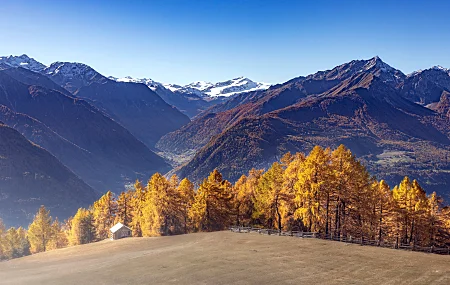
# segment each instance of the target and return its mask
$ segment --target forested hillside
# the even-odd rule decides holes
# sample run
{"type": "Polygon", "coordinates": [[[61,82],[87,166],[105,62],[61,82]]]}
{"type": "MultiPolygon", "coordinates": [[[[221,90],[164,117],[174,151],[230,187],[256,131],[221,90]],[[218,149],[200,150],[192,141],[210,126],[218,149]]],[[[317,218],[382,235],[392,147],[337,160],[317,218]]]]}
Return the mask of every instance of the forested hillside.
{"type": "Polygon", "coordinates": [[[400,184],[392,188],[384,180],[378,181],[370,176],[366,169],[347,148],[342,145],[333,151],[316,146],[307,156],[302,153],[286,154],[266,171],[253,169],[246,175],[242,175],[234,185],[224,179],[216,169],[197,188],[186,178],[180,182],[175,175],[168,179],[156,172],[145,184],[137,180],[133,190],[126,191],[117,196],[109,191],[88,209],[80,208],[74,216],[62,224],[51,219],[49,212],[42,206],[28,230],[11,228],[7,231],[0,232],[3,258],[18,257],[11,252],[28,253],[28,248],[33,253],[61,247],[88,243],[108,238],[110,229],[115,223],[120,222],[130,227],[134,237],[171,235],[202,231],[215,231],[225,229],[231,225],[246,225],[266,227],[281,230],[297,230],[310,231],[342,237],[365,238],[377,241],[419,246],[450,246],[450,209],[436,193],[427,194],[416,180],[405,177],[400,184]]]}

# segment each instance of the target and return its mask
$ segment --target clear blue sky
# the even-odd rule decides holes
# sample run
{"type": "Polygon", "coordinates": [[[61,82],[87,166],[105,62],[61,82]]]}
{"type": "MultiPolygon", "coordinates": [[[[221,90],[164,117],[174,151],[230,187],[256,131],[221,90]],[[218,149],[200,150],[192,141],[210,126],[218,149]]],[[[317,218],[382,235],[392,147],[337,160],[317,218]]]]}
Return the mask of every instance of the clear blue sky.
{"type": "Polygon", "coordinates": [[[89,1],[0,0],[0,55],[19,54],[25,53],[46,64],[56,61],[74,61],[86,63],[105,75],[147,77],[163,82],[183,84],[199,80],[218,81],[240,76],[246,76],[254,80],[272,83],[283,82],[297,76],[323,70],[353,59],[369,58],[378,55],[387,63],[407,73],[437,65],[450,67],[450,24],[449,19],[450,1],[382,1],[346,0],[312,1],[219,0],[89,1]]]}

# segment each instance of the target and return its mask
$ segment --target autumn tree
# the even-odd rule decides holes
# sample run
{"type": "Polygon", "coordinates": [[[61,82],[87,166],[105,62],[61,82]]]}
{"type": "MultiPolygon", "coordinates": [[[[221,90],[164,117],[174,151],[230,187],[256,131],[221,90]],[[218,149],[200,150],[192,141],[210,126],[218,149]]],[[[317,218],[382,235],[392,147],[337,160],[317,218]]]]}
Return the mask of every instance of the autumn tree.
{"type": "Polygon", "coordinates": [[[375,234],[379,244],[391,233],[393,208],[393,201],[392,192],[388,184],[383,180],[379,182],[375,182],[373,185],[373,190],[375,199],[374,210],[374,216],[376,220],[376,225],[377,229],[375,234]]]}
{"type": "Polygon", "coordinates": [[[305,155],[302,153],[297,153],[293,155],[289,153],[281,159],[282,164],[285,169],[283,175],[283,191],[286,195],[287,219],[288,227],[292,229],[300,229],[305,227],[301,219],[295,218],[294,214],[297,208],[296,209],[295,197],[296,191],[294,187],[298,180],[298,175],[301,170],[302,165],[305,160],[305,155]]]}
{"type": "Polygon", "coordinates": [[[6,259],[5,252],[5,240],[6,228],[4,224],[2,219],[0,217],[0,261],[4,259],[6,259]]]}
{"type": "Polygon", "coordinates": [[[11,259],[20,257],[25,256],[30,254],[30,245],[26,236],[26,231],[21,227],[17,229],[11,226],[6,232],[4,239],[4,254],[7,259],[11,259]]]}
{"type": "Polygon", "coordinates": [[[80,208],[70,222],[70,228],[68,236],[69,244],[74,245],[86,244],[95,241],[96,233],[94,222],[93,214],[88,209],[80,208]]]}
{"type": "Polygon", "coordinates": [[[133,212],[133,191],[130,190],[122,192],[118,197],[117,200],[117,206],[116,215],[114,223],[118,223],[119,222],[127,226],[131,226],[132,222],[133,215],[132,210],[133,212]]]}
{"type": "Polygon", "coordinates": [[[298,179],[294,186],[295,192],[295,200],[297,207],[295,213],[295,217],[301,219],[306,227],[309,231],[325,231],[329,228],[330,206],[331,193],[330,184],[331,179],[330,156],[330,150],[315,146],[303,162],[298,173],[298,179]],[[322,203],[325,199],[325,204],[322,203]]]}
{"type": "Polygon", "coordinates": [[[51,250],[65,247],[69,244],[67,235],[65,231],[60,223],[56,217],[51,226],[52,230],[52,237],[48,245],[48,250],[51,250]]]}
{"type": "Polygon", "coordinates": [[[132,217],[130,226],[132,230],[133,236],[139,237],[142,236],[142,226],[144,217],[143,215],[143,211],[145,204],[145,200],[147,189],[143,186],[141,182],[137,180],[134,185],[134,191],[132,192],[131,205],[131,215],[132,217]]]}
{"type": "Polygon", "coordinates": [[[284,192],[283,183],[283,169],[281,163],[275,162],[261,177],[259,180],[258,186],[255,193],[255,212],[254,217],[262,217],[266,221],[266,225],[270,227],[275,227],[281,231],[282,229],[282,225],[287,214],[288,210],[287,204],[290,198],[289,193],[284,192]]]}
{"type": "Polygon", "coordinates": [[[35,253],[42,252],[46,251],[48,246],[54,235],[54,232],[52,226],[52,219],[50,215],[50,211],[46,210],[45,206],[41,206],[35,216],[33,221],[30,225],[28,231],[28,238],[30,242],[31,246],[31,252],[35,253]]]}
{"type": "Polygon", "coordinates": [[[181,227],[181,210],[179,193],[172,183],[169,182],[165,177],[158,173],[155,173],[148,182],[147,191],[145,198],[145,205],[142,211],[143,218],[142,231],[143,236],[153,236],[166,235],[178,233],[181,227]]]}
{"type": "Polygon", "coordinates": [[[204,179],[197,192],[192,206],[190,211],[189,216],[193,223],[194,230],[203,231],[209,231],[222,230],[231,224],[232,204],[232,187],[231,183],[223,179],[221,173],[216,169],[212,172],[211,172],[207,179],[204,179]]]}
{"type": "Polygon", "coordinates": [[[189,216],[189,212],[194,202],[195,196],[195,192],[193,183],[188,179],[184,178],[180,183],[177,189],[181,200],[180,203],[181,208],[181,212],[183,223],[184,233],[188,233],[189,223],[190,225],[189,216]]]}
{"type": "Polygon", "coordinates": [[[94,221],[94,225],[96,230],[98,240],[99,239],[103,239],[108,238],[110,232],[110,228],[114,225],[114,222],[117,210],[117,205],[115,200],[114,195],[110,190],[99,199],[95,202],[92,207],[92,213],[94,221]]]}
{"type": "Polygon", "coordinates": [[[412,242],[416,243],[417,233],[416,229],[421,226],[421,217],[426,209],[427,203],[426,193],[416,180],[411,181],[408,177],[405,177],[398,186],[395,186],[393,190],[393,197],[396,204],[396,212],[397,217],[396,221],[397,227],[397,238],[401,243],[408,244],[412,242]]]}

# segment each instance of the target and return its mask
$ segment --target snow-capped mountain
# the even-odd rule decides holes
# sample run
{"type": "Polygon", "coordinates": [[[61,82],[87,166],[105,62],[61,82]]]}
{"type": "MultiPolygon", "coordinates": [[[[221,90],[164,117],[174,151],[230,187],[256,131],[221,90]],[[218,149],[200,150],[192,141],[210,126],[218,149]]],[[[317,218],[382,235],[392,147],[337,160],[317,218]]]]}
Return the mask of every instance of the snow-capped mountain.
{"type": "Polygon", "coordinates": [[[61,62],[55,62],[41,72],[63,87],[72,92],[76,91],[78,88],[89,85],[93,82],[96,82],[107,79],[105,77],[86,64],[81,63],[61,62]]]}
{"type": "Polygon", "coordinates": [[[146,85],[150,88],[155,91],[158,89],[167,89],[173,92],[179,92],[179,93],[195,95],[202,97],[214,98],[217,97],[227,97],[238,94],[248,92],[268,89],[271,84],[255,82],[247,78],[241,77],[222,82],[214,83],[202,81],[197,81],[183,86],[175,84],[164,84],[148,78],[135,78],[128,76],[121,78],[110,76],[109,79],[119,82],[125,82],[142,83],[146,85]]]}
{"type": "Polygon", "coordinates": [[[28,57],[27,55],[23,54],[24,55],[16,56],[12,56],[14,55],[0,57],[0,65],[2,65],[6,67],[20,67],[28,69],[35,72],[40,72],[46,68],[46,66],[32,58],[28,57]]]}
{"type": "Polygon", "coordinates": [[[423,70],[421,69],[413,72],[407,75],[407,77],[411,77],[422,74],[423,72],[428,71],[439,71],[447,73],[450,77],[450,69],[448,68],[443,67],[439,65],[437,65],[427,69],[423,70]]]}
{"type": "Polygon", "coordinates": [[[203,81],[199,81],[183,86],[169,84],[163,85],[168,89],[172,91],[176,91],[186,93],[193,93],[205,96],[212,97],[227,97],[241,93],[268,89],[271,85],[266,83],[255,82],[247,78],[243,77],[239,77],[224,82],[212,83],[203,81]]]}
{"type": "Polygon", "coordinates": [[[124,82],[141,83],[146,85],[151,89],[154,91],[159,88],[164,88],[163,84],[160,83],[153,80],[149,78],[144,78],[140,79],[132,78],[131,76],[127,76],[122,78],[112,77],[114,76],[109,76],[108,79],[113,80],[119,82],[124,82]]]}

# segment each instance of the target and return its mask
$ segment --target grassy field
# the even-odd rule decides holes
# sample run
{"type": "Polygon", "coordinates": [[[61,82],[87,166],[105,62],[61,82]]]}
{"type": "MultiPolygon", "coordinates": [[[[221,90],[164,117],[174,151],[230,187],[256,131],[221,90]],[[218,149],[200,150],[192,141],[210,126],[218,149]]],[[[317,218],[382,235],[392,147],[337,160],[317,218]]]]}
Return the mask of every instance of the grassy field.
{"type": "Polygon", "coordinates": [[[402,251],[313,239],[306,239],[227,232],[215,232],[153,238],[131,238],[114,241],[106,240],[101,242],[58,250],[0,263],[0,284],[78,284],[249,284],[439,284],[450,284],[450,256],[442,256],[422,253],[402,251]]]}

